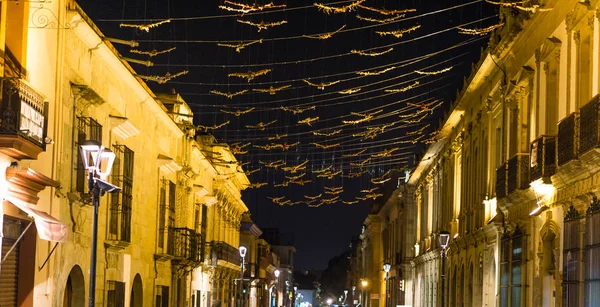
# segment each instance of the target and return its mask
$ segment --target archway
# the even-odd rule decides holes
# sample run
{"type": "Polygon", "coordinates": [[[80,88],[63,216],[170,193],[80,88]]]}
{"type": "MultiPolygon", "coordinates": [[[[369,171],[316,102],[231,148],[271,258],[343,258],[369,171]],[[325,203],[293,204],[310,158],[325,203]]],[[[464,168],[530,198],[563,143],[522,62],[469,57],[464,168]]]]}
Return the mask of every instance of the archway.
{"type": "Polygon", "coordinates": [[[136,274],[133,281],[131,293],[130,304],[131,307],[142,307],[143,305],[143,289],[141,276],[138,274],[136,274]]]}
{"type": "Polygon", "coordinates": [[[77,264],[71,270],[68,276],[65,288],[63,299],[63,307],[72,307],[85,306],[85,282],[83,273],[81,269],[77,264]]]}

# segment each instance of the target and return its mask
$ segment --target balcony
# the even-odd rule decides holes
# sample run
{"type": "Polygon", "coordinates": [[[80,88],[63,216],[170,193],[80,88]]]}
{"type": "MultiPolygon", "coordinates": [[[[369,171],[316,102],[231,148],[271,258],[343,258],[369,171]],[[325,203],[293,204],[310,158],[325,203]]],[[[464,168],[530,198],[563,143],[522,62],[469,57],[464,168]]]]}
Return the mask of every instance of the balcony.
{"type": "Polygon", "coordinates": [[[599,146],[600,145],[599,118],[600,96],[596,96],[589,102],[580,109],[580,119],[579,124],[580,140],[579,153],[585,153],[590,150],[599,146]]]}
{"type": "MultiPolygon", "coordinates": [[[[212,242],[212,250],[213,260],[215,256],[217,261],[223,261],[227,262],[236,266],[240,266],[241,262],[241,258],[238,249],[224,242],[212,242]]],[[[217,265],[214,263],[213,261],[213,265],[217,265]]]]}
{"type": "Polygon", "coordinates": [[[496,195],[498,198],[502,198],[507,196],[507,164],[505,163],[496,169],[496,195]]]}
{"type": "Polygon", "coordinates": [[[190,229],[186,228],[169,228],[169,240],[170,238],[168,253],[173,257],[171,262],[176,265],[196,267],[200,265],[203,262],[204,258],[203,248],[201,235],[190,229]]]}
{"type": "Polygon", "coordinates": [[[528,189],[530,181],[529,180],[529,154],[517,154],[508,160],[507,167],[507,194],[511,193],[518,189],[528,189]]]}
{"type": "Polygon", "coordinates": [[[541,178],[548,178],[556,173],[556,144],[557,136],[541,136],[541,137],[533,141],[530,146],[530,180],[532,182],[541,178]]]}
{"type": "Polygon", "coordinates": [[[573,113],[558,123],[557,157],[558,159],[558,166],[561,166],[577,158],[579,151],[580,113],[573,113]]]}
{"type": "Polygon", "coordinates": [[[44,100],[43,96],[28,85],[25,81],[18,79],[10,79],[2,81],[2,99],[0,102],[0,152],[12,157],[18,160],[23,159],[37,159],[38,154],[45,150],[45,141],[47,129],[48,104],[44,100]]]}

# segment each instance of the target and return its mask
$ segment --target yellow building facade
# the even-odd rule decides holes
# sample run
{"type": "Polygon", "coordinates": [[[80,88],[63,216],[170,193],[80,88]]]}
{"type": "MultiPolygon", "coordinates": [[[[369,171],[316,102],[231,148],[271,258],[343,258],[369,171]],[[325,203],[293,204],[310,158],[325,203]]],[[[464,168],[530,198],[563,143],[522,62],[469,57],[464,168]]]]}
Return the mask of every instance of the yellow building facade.
{"type": "Polygon", "coordinates": [[[234,279],[240,275],[239,238],[241,217],[248,209],[241,200],[241,192],[250,183],[227,145],[218,143],[211,136],[196,136],[192,111],[178,94],[154,94],[79,7],[73,1],[42,2],[38,7],[14,1],[3,1],[0,19],[2,98],[0,104],[3,114],[0,135],[0,191],[3,201],[1,215],[4,230],[1,235],[2,255],[8,261],[0,263],[0,305],[5,306],[86,306],[89,298],[92,206],[87,187],[87,175],[79,154],[79,145],[88,140],[98,141],[117,155],[108,182],[121,187],[120,193],[102,195],[99,208],[95,306],[209,306],[218,301],[224,306],[234,304],[234,279]]]}
{"type": "Polygon", "coordinates": [[[414,306],[572,306],[596,306],[600,304],[597,253],[598,233],[593,230],[599,218],[598,183],[598,97],[600,81],[600,15],[597,1],[549,0],[540,5],[546,9],[525,11],[509,7],[500,7],[502,28],[491,35],[490,45],[474,69],[440,130],[441,140],[429,146],[407,183],[415,188],[414,199],[416,203],[416,234],[413,238],[415,256],[412,260],[412,291],[407,293],[414,306]],[[440,256],[439,234],[443,231],[450,231],[451,237],[444,269],[440,256]]]}

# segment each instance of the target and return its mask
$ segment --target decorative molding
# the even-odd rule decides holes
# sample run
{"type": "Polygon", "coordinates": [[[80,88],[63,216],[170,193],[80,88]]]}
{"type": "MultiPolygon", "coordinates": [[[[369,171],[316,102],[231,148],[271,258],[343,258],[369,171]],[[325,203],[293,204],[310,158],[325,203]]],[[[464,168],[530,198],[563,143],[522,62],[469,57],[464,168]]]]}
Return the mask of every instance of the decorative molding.
{"type": "Polygon", "coordinates": [[[574,205],[571,204],[566,213],[564,219],[565,222],[581,218],[582,217],[581,215],[574,206],[574,205]]]}
{"type": "Polygon", "coordinates": [[[578,30],[573,32],[573,39],[576,45],[578,46],[580,45],[581,35],[580,30],[578,30]]]}

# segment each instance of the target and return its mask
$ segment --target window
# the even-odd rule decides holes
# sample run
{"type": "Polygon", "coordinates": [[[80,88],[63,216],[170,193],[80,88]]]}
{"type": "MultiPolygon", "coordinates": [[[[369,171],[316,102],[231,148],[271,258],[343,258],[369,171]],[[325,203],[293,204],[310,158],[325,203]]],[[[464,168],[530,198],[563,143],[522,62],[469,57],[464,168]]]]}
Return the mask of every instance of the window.
{"type": "Polygon", "coordinates": [[[597,198],[595,196],[587,212],[586,222],[585,243],[585,263],[586,267],[585,272],[585,299],[584,306],[596,306],[600,305],[600,237],[597,230],[600,229],[600,205],[597,198]]]}
{"type": "Polygon", "coordinates": [[[159,225],[158,248],[164,248],[164,243],[166,228],[166,215],[167,205],[166,198],[167,186],[168,180],[163,178],[160,182],[159,195],[159,225]]]}
{"type": "Polygon", "coordinates": [[[122,282],[109,280],[107,283],[107,290],[106,307],[125,307],[125,283],[122,282]]]}
{"type": "Polygon", "coordinates": [[[116,155],[111,176],[112,183],[122,188],[120,192],[111,194],[110,220],[109,229],[109,238],[113,240],[119,240],[125,242],[131,242],[131,222],[132,200],[133,171],[134,159],[134,154],[132,150],[123,145],[114,145],[113,150],[116,155]]]}
{"type": "Polygon", "coordinates": [[[519,227],[517,227],[512,235],[504,234],[501,242],[500,271],[500,306],[505,307],[511,306],[509,307],[521,306],[523,289],[525,288],[524,281],[523,266],[525,262],[524,256],[525,244],[524,236],[519,227]]]}
{"type": "Polygon", "coordinates": [[[169,305],[169,287],[167,286],[162,286],[158,285],[160,286],[156,286],[155,307],[168,307],[169,305]]]}
{"type": "MultiPolygon", "coordinates": [[[[169,191],[168,202],[169,200],[168,207],[168,221],[167,225],[168,229],[174,228],[175,226],[175,213],[176,191],[176,185],[173,181],[169,181],[169,191]]],[[[173,248],[174,241],[173,232],[169,230],[168,235],[168,248],[172,250],[173,248]]]]}
{"type": "Polygon", "coordinates": [[[200,261],[204,263],[204,260],[205,252],[204,252],[206,244],[207,226],[208,219],[207,212],[208,207],[204,204],[202,204],[201,209],[201,215],[200,236],[200,261]]]}
{"type": "Polygon", "coordinates": [[[83,144],[85,141],[90,140],[102,142],[102,126],[97,121],[90,117],[76,117],[76,134],[74,138],[73,160],[75,164],[74,167],[76,172],[75,181],[75,192],[86,193],[87,191],[87,182],[85,166],[84,166],[80,152],[79,145],[83,144]]]}
{"type": "Polygon", "coordinates": [[[580,271],[581,248],[580,233],[581,217],[572,205],[566,214],[564,222],[563,263],[563,306],[580,306],[579,291],[581,282],[579,278],[580,271]]]}

